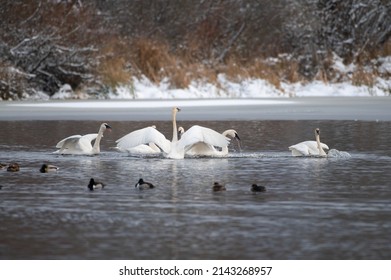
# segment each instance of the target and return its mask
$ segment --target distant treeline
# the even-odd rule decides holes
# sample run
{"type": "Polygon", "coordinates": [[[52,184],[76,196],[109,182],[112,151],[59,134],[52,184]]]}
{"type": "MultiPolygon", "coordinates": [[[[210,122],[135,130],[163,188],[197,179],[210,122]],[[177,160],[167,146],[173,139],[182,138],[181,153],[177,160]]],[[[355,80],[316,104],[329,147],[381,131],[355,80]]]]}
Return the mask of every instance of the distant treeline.
{"type": "Polygon", "coordinates": [[[278,87],[281,80],[293,82],[301,80],[323,79],[330,82],[337,78],[330,65],[331,55],[336,54],[344,59],[345,63],[355,63],[362,66],[355,75],[366,75],[362,69],[374,57],[391,55],[391,2],[387,0],[221,0],[212,1],[198,0],[2,0],[0,14],[0,99],[18,99],[39,91],[52,95],[65,83],[70,84],[74,90],[81,90],[94,94],[122,83],[129,83],[132,76],[144,75],[154,82],[169,78],[173,87],[186,87],[192,79],[203,79],[215,83],[218,73],[224,73],[233,79],[243,77],[258,77],[266,79],[278,87]],[[272,63],[268,58],[279,58],[272,63]]]}

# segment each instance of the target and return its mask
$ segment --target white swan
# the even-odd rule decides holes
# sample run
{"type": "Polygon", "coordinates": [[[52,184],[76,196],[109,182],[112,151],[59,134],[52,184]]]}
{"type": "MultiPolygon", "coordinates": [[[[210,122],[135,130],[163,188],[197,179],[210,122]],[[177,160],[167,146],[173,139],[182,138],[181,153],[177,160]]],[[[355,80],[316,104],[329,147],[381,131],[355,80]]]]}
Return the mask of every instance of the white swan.
{"type": "Polygon", "coordinates": [[[167,140],[164,135],[157,130],[155,126],[151,126],[137,130],[136,130],[124,136],[116,141],[117,144],[116,149],[120,151],[137,151],[141,152],[142,150],[150,152],[157,151],[161,152],[161,150],[165,151],[170,149],[170,141],[167,140]]]}
{"type": "MultiPolygon", "coordinates": [[[[204,142],[200,142],[193,145],[186,150],[186,155],[197,156],[203,156],[222,157],[227,156],[229,151],[228,150],[228,145],[221,148],[223,149],[219,150],[215,148],[215,147],[211,145],[204,142]]],[[[239,148],[240,146],[240,138],[238,134],[235,130],[231,129],[230,129],[223,132],[222,135],[226,137],[229,136],[237,140],[239,144],[239,148]]]]}
{"type": "MultiPolygon", "coordinates": [[[[152,142],[145,144],[141,144],[137,146],[134,147],[128,144],[127,137],[129,133],[116,141],[118,145],[114,148],[118,151],[123,152],[127,152],[131,154],[158,154],[162,152],[161,149],[152,142]]],[[[156,129],[156,126],[151,126],[151,127],[156,129]]],[[[130,132],[133,133],[136,131],[132,131],[134,132],[130,132]]],[[[139,131],[141,130],[136,130],[139,131]]]]}
{"type": "Polygon", "coordinates": [[[187,148],[199,142],[204,142],[210,145],[217,146],[222,148],[229,145],[229,139],[221,134],[211,129],[195,125],[193,126],[187,131],[181,135],[181,139],[179,141],[176,120],[176,114],[181,110],[175,107],[172,110],[173,133],[171,142],[165,138],[165,136],[153,127],[149,127],[132,132],[117,140],[117,147],[123,148],[124,147],[130,148],[146,143],[155,143],[159,148],[163,150],[165,157],[176,159],[183,159],[187,148]]]}
{"type": "Polygon", "coordinates": [[[330,148],[325,144],[320,142],[320,129],[316,127],[315,131],[315,135],[316,141],[307,141],[301,142],[295,145],[290,146],[289,148],[292,152],[292,156],[309,156],[313,155],[322,156],[327,156],[327,155],[323,149],[329,150],[328,149],[330,148]]]}
{"type": "Polygon", "coordinates": [[[100,142],[104,132],[108,129],[111,130],[111,127],[106,123],[102,123],[98,133],[82,135],[76,135],[70,136],[64,139],[57,143],[56,148],[61,149],[54,153],[65,154],[79,154],[92,155],[100,153],[100,142]],[[95,139],[94,145],[90,144],[95,139]]]}

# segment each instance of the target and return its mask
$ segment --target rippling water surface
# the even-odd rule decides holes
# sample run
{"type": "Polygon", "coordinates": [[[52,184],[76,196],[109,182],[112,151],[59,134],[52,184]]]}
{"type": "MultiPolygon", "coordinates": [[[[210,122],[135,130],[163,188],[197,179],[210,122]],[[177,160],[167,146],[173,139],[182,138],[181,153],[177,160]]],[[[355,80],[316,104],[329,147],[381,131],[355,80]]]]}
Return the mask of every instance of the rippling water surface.
{"type": "MultiPolygon", "coordinates": [[[[69,135],[95,133],[101,123],[66,121],[32,121],[28,122],[1,122],[0,147],[0,163],[18,162],[22,169],[14,174],[0,169],[0,258],[5,259],[391,259],[391,151],[389,147],[391,122],[297,121],[196,122],[220,131],[230,128],[236,129],[242,140],[241,151],[233,141],[229,158],[188,158],[181,160],[171,160],[157,156],[139,157],[117,152],[112,149],[116,140],[130,131],[153,124],[171,139],[171,122],[109,122],[114,130],[102,139],[101,154],[97,156],[63,156],[52,154],[58,141],[69,135]],[[321,127],[321,140],[331,148],[350,153],[327,158],[293,158],[286,147],[304,140],[312,140],[314,127],[321,127]],[[104,190],[91,192],[86,189],[91,176],[106,183],[104,190]],[[133,188],[140,177],[155,184],[155,189],[141,191],[133,188]],[[58,172],[43,174],[38,170],[44,161],[61,167],[58,172]],[[213,193],[211,189],[214,180],[226,184],[227,192],[213,193]],[[268,190],[263,193],[251,193],[251,183],[264,184],[268,190]]],[[[179,122],[179,125],[189,129],[191,122],[179,122]]]]}

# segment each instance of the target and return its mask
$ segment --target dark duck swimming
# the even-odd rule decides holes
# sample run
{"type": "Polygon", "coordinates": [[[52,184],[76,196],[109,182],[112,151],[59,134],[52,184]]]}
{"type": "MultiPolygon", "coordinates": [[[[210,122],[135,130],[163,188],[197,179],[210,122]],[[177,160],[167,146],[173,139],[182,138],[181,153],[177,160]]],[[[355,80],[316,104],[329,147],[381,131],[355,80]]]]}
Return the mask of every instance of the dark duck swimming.
{"type": "Polygon", "coordinates": [[[212,188],[214,192],[223,191],[227,190],[226,189],[226,187],[224,185],[217,182],[214,182],[213,186],[212,188]]]}
{"type": "Polygon", "coordinates": [[[103,189],[105,185],[101,182],[98,182],[93,179],[95,178],[91,178],[88,185],[88,189],[92,191],[96,189],[103,189]]]}
{"type": "Polygon", "coordinates": [[[141,177],[137,183],[136,182],[135,188],[142,189],[151,189],[155,187],[152,183],[146,182],[145,182],[141,177]]]}
{"type": "Polygon", "coordinates": [[[43,164],[40,169],[40,172],[43,173],[54,172],[58,170],[59,168],[56,166],[48,164],[43,164]]]}
{"type": "Polygon", "coordinates": [[[266,187],[264,186],[258,185],[256,184],[252,184],[251,189],[252,192],[264,192],[266,191],[266,187]]]}

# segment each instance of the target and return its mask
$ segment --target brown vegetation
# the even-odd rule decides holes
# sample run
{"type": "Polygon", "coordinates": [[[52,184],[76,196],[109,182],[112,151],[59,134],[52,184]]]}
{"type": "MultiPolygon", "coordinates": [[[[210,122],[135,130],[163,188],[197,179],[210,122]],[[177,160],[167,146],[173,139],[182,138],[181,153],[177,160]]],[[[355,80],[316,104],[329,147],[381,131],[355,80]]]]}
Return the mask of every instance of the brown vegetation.
{"type": "Polygon", "coordinates": [[[374,85],[378,73],[372,58],[391,55],[391,27],[390,7],[379,0],[366,0],[367,6],[356,5],[357,0],[339,2],[322,0],[294,1],[279,0],[273,1],[162,1],[126,0],[110,1],[91,0],[87,1],[63,1],[41,0],[14,1],[5,0],[0,11],[0,99],[20,99],[26,94],[42,91],[52,95],[66,82],[75,90],[90,87],[114,87],[118,85],[131,83],[133,77],[145,76],[156,84],[167,78],[172,88],[185,88],[194,80],[202,80],[218,85],[218,74],[225,74],[230,80],[237,81],[249,78],[260,78],[268,81],[277,88],[281,90],[281,82],[296,82],[317,79],[326,82],[336,82],[350,79],[356,85],[374,85]],[[332,67],[332,56],[333,52],[342,57],[347,64],[352,62],[357,65],[356,70],[344,76],[332,67]]]}

